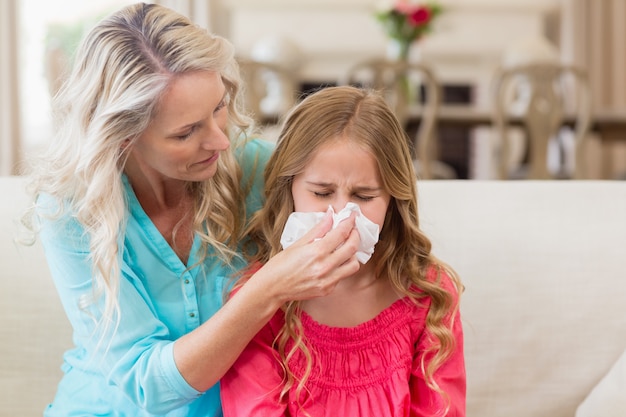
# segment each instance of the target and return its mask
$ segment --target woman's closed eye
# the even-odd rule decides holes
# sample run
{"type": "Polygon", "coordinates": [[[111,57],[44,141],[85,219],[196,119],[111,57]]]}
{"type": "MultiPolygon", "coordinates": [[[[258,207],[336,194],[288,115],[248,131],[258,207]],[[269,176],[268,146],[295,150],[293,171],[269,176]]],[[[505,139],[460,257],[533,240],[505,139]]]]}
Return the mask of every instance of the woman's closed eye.
{"type": "Polygon", "coordinates": [[[182,141],[187,139],[195,132],[196,128],[195,124],[194,126],[191,126],[188,131],[180,135],[177,135],[176,138],[182,141]]]}
{"type": "Polygon", "coordinates": [[[217,113],[226,107],[228,103],[227,97],[224,97],[217,106],[214,111],[214,113],[217,113]]]}
{"type": "MultiPolygon", "coordinates": [[[[176,139],[183,141],[187,139],[193,135],[193,134],[197,129],[203,122],[199,122],[195,124],[190,126],[188,130],[181,134],[175,135],[176,139]]],[[[222,110],[226,108],[228,103],[227,99],[225,96],[220,102],[217,106],[214,111],[214,113],[218,113],[222,110]]]]}

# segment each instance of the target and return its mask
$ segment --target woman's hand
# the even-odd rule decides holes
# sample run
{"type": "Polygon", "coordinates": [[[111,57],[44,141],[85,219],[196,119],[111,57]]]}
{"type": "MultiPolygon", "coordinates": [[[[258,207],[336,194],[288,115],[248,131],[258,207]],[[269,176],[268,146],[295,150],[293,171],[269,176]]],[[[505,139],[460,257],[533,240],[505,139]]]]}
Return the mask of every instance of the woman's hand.
{"type": "Polygon", "coordinates": [[[254,283],[261,284],[267,294],[281,305],[286,301],[295,300],[302,300],[327,295],[332,291],[340,280],[357,272],[360,265],[355,255],[360,241],[359,233],[354,226],[356,217],[354,213],[332,230],[332,215],[328,212],[322,221],[295,243],[272,258],[258,271],[251,278],[246,285],[254,283]]]}

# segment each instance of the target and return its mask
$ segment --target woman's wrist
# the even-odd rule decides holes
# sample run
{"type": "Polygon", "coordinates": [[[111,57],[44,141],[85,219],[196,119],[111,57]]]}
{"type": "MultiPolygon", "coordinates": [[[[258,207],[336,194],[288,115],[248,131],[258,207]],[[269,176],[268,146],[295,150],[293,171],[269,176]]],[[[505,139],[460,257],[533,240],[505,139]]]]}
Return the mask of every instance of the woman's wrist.
{"type": "Polygon", "coordinates": [[[259,304],[259,314],[264,317],[267,313],[271,317],[288,299],[283,290],[282,285],[278,285],[275,280],[269,279],[267,274],[271,272],[261,268],[248,279],[238,292],[244,292],[247,299],[251,306],[259,304]]]}

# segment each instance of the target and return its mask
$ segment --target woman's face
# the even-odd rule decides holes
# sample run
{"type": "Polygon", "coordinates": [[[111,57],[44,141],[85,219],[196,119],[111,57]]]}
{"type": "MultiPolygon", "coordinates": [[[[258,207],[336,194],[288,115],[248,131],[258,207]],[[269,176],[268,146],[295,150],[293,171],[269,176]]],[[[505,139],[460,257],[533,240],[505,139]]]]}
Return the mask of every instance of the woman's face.
{"type": "Polygon", "coordinates": [[[302,173],[295,176],[292,183],[292,193],[294,201],[295,211],[304,212],[325,212],[330,204],[336,212],[344,208],[349,201],[359,205],[364,216],[382,228],[391,196],[383,187],[376,160],[372,154],[348,139],[343,139],[338,141],[332,141],[325,144],[316,151],[302,173]]]}
{"type": "Polygon", "coordinates": [[[229,110],[226,105],[225,87],[218,72],[196,72],[177,76],[173,81],[160,100],[155,116],[148,127],[133,145],[131,154],[145,175],[165,180],[202,181],[212,177],[217,169],[217,162],[221,152],[229,148],[229,140],[225,132],[229,110]]]}

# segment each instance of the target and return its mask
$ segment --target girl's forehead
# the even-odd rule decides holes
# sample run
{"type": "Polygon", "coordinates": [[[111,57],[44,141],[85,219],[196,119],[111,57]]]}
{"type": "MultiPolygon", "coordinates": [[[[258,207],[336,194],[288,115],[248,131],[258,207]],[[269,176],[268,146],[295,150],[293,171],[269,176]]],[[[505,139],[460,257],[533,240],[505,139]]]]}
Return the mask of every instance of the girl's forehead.
{"type": "Polygon", "coordinates": [[[317,151],[323,151],[332,152],[337,149],[341,148],[345,148],[363,151],[371,151],[367,145],[364,141],[357,138],[353,136],[342,134],[344,135],[334,136],[329,138],[323,141],[318,147],[317,151]]]}
{"type": "Polygon", "coordinates": [[[304,167],[303,173],[308,174],[326,177],[353,177],[357,173],[369,173],[375,176],[378,176],[378,166],[376,157],[372,152],[359,145],[349,141],[341,141],[337,142],[331,142],[319,147],[311,156],[304,167]]]}

